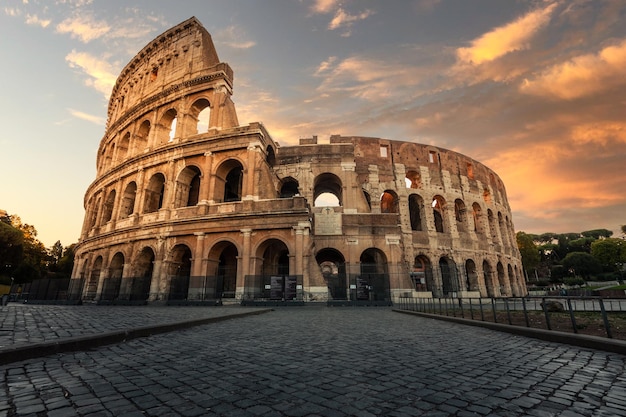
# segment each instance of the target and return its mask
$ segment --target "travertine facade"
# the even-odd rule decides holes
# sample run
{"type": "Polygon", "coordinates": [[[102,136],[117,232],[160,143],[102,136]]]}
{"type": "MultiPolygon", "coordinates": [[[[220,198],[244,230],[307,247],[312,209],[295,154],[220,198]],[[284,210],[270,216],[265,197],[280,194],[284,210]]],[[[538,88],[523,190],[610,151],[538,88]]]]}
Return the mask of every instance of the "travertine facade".
{"type": "Polygon", "coordinates": [[[298,146],[279,146],[260,122],[240,127],[232,100],[233,73],[228,64],[220,62],[209,34],[194,17],[155,38],[123,69],[111,94],[105,135],[98,150],[97,177],[85,193],[85,221],[76,254],[73,278],[80,282],[82,299],[101,301],[214,300],[219,299],[250,300],[268,299],[314,301],[338,300],[387,301],[409,294],[422,297],[523,295],[526,291],[510,211],[502,181],[488,167],[459,153],[432,146],[376,138],[332,136],[329,144],[317,144],[317,138],[301,139],[298,146]]]}

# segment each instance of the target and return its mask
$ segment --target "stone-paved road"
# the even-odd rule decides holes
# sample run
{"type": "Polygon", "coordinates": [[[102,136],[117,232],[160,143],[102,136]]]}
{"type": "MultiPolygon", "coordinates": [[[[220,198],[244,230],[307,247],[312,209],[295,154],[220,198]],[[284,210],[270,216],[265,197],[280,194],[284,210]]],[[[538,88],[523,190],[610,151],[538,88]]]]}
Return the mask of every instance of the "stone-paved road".
{"type": "Polygon", "coordinates": [[[385,308],[348,308],[295,307],[134,340],[89,351],[63,354],[14,363],[0,367],[0,415],[43,416],[327,416],[626,416],[626,356],[568,346],[482,329],[397,313],[385,308]]]}

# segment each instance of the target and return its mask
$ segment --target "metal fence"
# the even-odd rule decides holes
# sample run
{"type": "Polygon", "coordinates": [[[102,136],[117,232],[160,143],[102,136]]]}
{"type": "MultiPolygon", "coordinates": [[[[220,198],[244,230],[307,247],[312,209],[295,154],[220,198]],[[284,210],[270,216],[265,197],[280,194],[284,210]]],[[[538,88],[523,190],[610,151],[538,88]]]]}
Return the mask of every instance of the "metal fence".
{"type": "Polygon", "coordinates": [[[613,338],[626,339],[626,300],[614,299],[604,299],[600,297],[578,297],[557,296],[553,297],[518,297],[496,298],[422,298],[400,297],[395,307],[401,310],[412,311],[430,314],[450,316],[483,321],[551,330],[578,333],[613,338]]]}

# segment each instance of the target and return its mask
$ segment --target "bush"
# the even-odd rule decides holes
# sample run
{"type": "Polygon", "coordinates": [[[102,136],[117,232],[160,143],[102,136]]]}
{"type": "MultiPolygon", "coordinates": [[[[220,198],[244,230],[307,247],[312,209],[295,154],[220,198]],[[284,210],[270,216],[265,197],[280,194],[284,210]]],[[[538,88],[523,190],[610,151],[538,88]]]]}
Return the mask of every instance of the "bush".
{"type": "Polygon", "coordinates": [[[571,286],[584,286],[586,282],[585,281],[583,278],[579,277],[569,277],[564,279],[564,281],[566,285],[571,286]]]}

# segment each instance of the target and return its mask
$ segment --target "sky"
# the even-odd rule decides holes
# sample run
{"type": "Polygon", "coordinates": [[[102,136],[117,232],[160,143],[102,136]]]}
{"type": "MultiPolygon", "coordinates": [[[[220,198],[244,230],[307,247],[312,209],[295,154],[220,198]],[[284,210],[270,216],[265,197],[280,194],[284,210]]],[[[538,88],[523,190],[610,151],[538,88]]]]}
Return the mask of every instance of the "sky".
{"type": "Polygon", "coordinates": [[[528,233],[567,233],[602,228],[612,230],[617,237],[626,217],[626,0],[195,0],[0,0],[0,179],[0,208],[34,226],[46,248],[60,240],[65,247],[78,241],[84,217],[84,193],[95,178],[96,151],[104,133],[108,99],[119,72],[146,44],[168,29],[194,15],[212,35],[219,58],[234,68],[234,100],[240,124],[261,121],[280,145],[296,145],[300,138],[317,135],[321,141],[333,134],[376,137],[429,144],[457,151],[477,160],[496,171],[505,184],[516,230],[528,233]]]}

